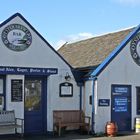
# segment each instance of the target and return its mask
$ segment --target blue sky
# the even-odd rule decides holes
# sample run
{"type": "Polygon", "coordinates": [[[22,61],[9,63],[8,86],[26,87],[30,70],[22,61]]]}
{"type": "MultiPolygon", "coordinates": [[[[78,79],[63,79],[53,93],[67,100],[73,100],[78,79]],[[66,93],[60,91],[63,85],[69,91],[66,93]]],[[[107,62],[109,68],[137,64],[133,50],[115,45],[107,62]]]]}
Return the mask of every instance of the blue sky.
{"type": "Polygon", "coordinates": [[[119,30],[130,27],[140,24],[140,0],[5,0],[0,2],[0,22],[5,20],[12,15],[17,12],[21,13],[46,40],[55,48],[63,44],[67,41],[67,42],[71,42],[79,40],[98,35],[119,30]]]}

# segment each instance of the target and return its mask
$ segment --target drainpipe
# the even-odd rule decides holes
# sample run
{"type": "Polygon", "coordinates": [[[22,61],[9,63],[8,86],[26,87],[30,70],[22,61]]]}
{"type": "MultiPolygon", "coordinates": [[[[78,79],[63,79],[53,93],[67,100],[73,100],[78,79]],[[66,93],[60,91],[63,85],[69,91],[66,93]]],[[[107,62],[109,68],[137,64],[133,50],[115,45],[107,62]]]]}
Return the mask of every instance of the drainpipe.
{"type": "Polygon", "coordinates": [[[93,76],[93,81],[92,94],[92,126],[91,133],[94,134],[94,126],[95,124],[94,119],[95,121],[94,117],[95,109],[94,102],[95,88],[95,80],[98,78],[94,77],[93,76]]]}

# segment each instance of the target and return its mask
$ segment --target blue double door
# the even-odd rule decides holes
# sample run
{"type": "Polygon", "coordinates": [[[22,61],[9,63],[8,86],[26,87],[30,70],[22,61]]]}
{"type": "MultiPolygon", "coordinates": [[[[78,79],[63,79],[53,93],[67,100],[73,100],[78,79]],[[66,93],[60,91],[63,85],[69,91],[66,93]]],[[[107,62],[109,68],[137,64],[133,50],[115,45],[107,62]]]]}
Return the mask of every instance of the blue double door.
{"type": "Polygon", "coordinates": [[[46,117],[47,113],[47,97],[46,93],[47,85],[47,78],[37,77],[26,77],[25,82],[25,98],[24,107],[25,105],[24,118],[25,122],[24,123],[24,128],[25,134],[41,134],[45,133],[46,129],[47,121],[46,117]]]}
{"type": "Polygon", "coordinates": [[[118,131],[131,131],[131,86],[129,85],[112,85],[112,91],[111,108],[111,119],[112,121],[117,123],[118,129],[118,131]]]}

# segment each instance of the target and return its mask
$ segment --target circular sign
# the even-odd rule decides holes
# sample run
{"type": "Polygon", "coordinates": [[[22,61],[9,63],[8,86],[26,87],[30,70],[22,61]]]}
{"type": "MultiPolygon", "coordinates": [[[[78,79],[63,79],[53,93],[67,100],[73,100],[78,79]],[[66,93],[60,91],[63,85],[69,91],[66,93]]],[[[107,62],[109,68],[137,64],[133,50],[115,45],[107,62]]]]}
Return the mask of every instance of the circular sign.
{"type": "Polygon", "coordinates": [[[29,47],[31,45],[32,41],[32,36],[30,32],[25,26],[18,24],[11,24],[6,27],[4,29],[2,33],[2,37],[1,35],[3,43],[10,49],[14,51],[23,51],[29,47]]]}
{"type": "Polygon", "coordinates": [[[140,67],[140,31],[132,40],[130,44],[130,49],[131,55],[136,64],[138,64],[140,67]]]}

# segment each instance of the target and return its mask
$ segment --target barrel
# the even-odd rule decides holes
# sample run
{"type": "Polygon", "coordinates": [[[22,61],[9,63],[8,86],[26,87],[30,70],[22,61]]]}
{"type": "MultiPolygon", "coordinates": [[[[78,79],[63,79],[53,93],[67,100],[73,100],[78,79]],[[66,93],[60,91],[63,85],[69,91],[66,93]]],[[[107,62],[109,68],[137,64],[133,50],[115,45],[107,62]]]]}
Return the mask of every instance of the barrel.
{"type": "Polygon", "coordinates": [[[105,130],[106,128],[105,132],[106,130],[106,135],[111,137],[116,136],[118,128],[117,130],[117,124],[114,122],[108,122],[107,121],[106,126],[105,130]]]}
{"type": "Polygon", "coordinates": [[[135,123],[136,121],[135,126],[135,131],[136,133],[140,133],[140,118],[136,118],[136,119],[135,123]]]}

